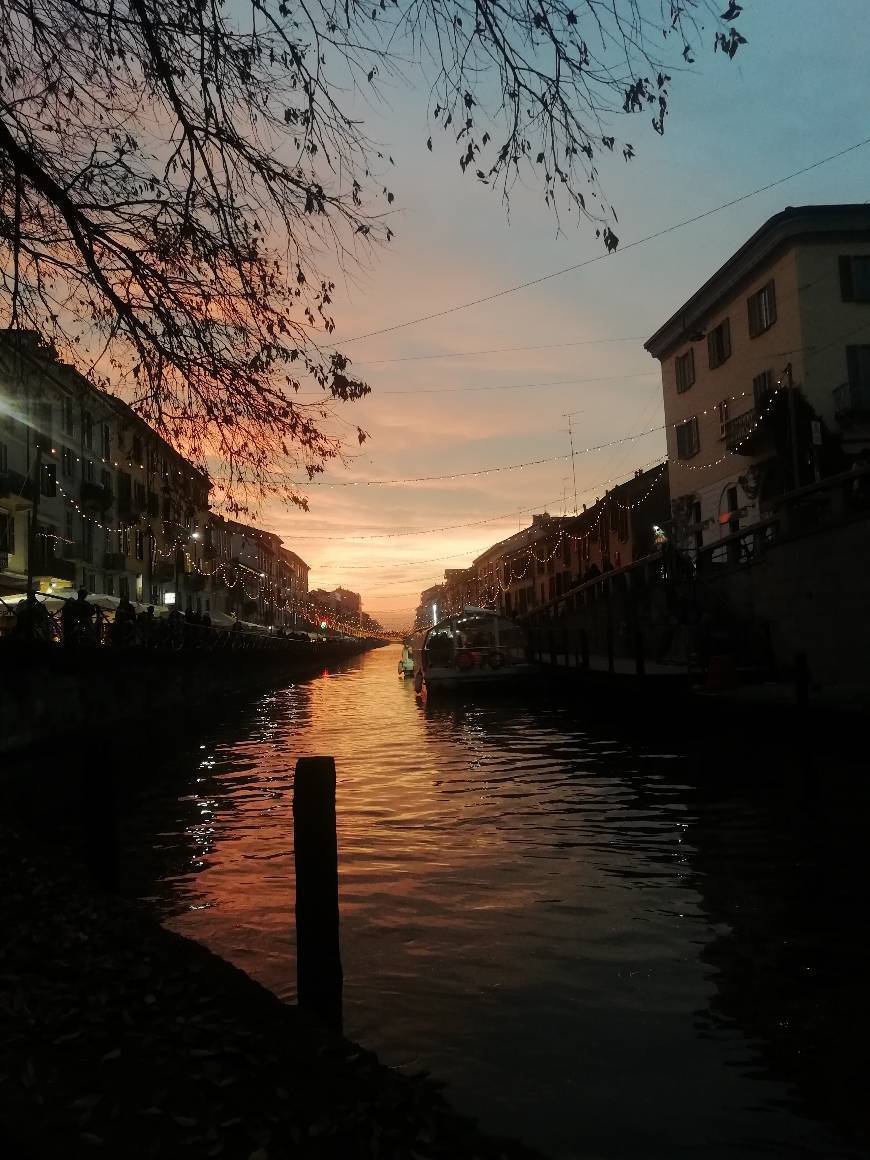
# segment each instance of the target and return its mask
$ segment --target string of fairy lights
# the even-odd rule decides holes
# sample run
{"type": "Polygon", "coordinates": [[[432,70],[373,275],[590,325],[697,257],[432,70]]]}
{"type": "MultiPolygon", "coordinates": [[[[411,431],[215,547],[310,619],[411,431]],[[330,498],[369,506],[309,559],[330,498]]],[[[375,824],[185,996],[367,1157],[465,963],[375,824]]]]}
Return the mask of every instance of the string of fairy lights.
{"type": "MultiPolygon", "coordinates": [[[[483,606],[495,606],[500,595],[505,595],[516,585],[550,572],[550,565],[561,552],[566,565],[576,557],[581,562],[589,560],[591,542],[603,542],[607,521],[614,530],[613,509],[626,513],[641,508],[663,480],[671,458],[667,455],[657,469],[653,469],[651,480],[644,492],[627,503],[623,503],[614,492],[605,494],[604,501],[587,513],[572,517],[563,517],[553,535],[546,529],[540,534],[547,546],[543,553],[538,552],[534,543],[509,550],[508,542],[495,546],[501,550],[497,560],[484,564],[475,573],[461,577],[451,598],[449,584],[443,585],[442,608],[444,615],[455,615],[467,602],[483,606]],[[563,523],[565,519],[581,519],[592,518],[592,525],[583,532],[572,531],[563,523]]],[[[739,455],[745,445],[770,415],[783,386],[779,379],[771,388],[770,396],[740,439],[714,460],[701,464],[691,464],[681,460],[681,467],[700,471],[716,466],[732,456],[739,455]]],[[[537,530],[533,527],[517,534],[516,538],[533,535],[537,530]]],[[[732,398],[743,398],[751,392],[744,392],[732,398]]]]}
{"type": "MultiPolygon", "coordinates": [[[[102,530],[108,538],[116,535],[119,552],[127,547],[125,541],[130,534],[147,535],[152,559],[182,559],[181,571],[241,592],[246,600],[264,598],[279,608],[307,619],[322,613],[318,606],[283,589],[265,572],[252,567],[239,560],[216,559],[209,567],[190,550],[189,541],[201,534],[184,524],[166,519],[159,521],[165,543],[162,548],[149,525],[143,526],[141,516],[134,522],[113,526],[88,513],[73,496],[57,482],[57,490],[63,500],[81,519],[102,530]]],[[[522,551],[497,573],[494,569],[478,577],[476,598],[490,603],[515,584],[527,578],[530,571],[546,569],[560,551],[564,552],[566,540],[574,544],[580,558],[588,557],[588,544],[601,536],[599,524],[607,517],[603,510],[593,526],[581,534],[561,529],[542,556],[532,546],[522,551]]],[[[718,465],[730,456],[739,454],[743,443],[751,437],[770,412],[782,385],[778,382],[765,407],[747,429],[743,439],[714,460],[703,464],[681,464],[690,471],[698,471],[718,465]]],[[[615,492],[606,495],[607,505],[627,514],[643,505],[658,485],[667,469],[669,458],[666,454],[659,464],[643,494],[629,502],[623,502],[615,492]]],[[[575,450],[574,454],[587,454],[641,438],[656,431],[678,428],[684,420],[649,428],[644,431],[575,450]]],[[[431,531],[444,529],[424,529],[356,537],[333,537],[344,541],[426,534],[431,531]]],[[[445,473],[440,478],[457,478],[461,474],[482,474],[497,470],[522,469],[548,460],[540,460],[527,463],[490,468],[471,473],[445,473]]],[[[748,397],[752,392],[744,391],[730,396],[715,407],[702,410],[701,415],[721,414],[720,407],[748,397]]],[[[40,533],[54,541],[68,544],[74,541],[51,533],[40,533]]],[[[346,621],[335,626],[354,631],[358,626],[346,621]]],[[[374,482],[420,482],[432,476],[400,481],[369,481],[374,482]]],[[[548,461],[570,458],[566,454],[548,461]]]]}

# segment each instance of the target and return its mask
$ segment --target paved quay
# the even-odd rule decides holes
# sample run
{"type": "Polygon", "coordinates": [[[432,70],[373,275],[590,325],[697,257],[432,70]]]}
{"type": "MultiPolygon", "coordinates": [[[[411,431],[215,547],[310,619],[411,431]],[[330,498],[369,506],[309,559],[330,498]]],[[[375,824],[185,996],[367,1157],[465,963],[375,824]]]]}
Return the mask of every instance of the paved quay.
{"type": "Polygon", "coordinates": [[[76,872],[31,851],[20,835],[0,827],[0,917],[0,1128],[3,1154],[21,1160],[36,1156],[272,1160],[288,1157],[359,1158],[533,1160],[537,1154],[518,1144],[489,1137],[451,1109],[432,1080],[402,1075],[380,1064],[374,1054],[326,1032],[207,949],[162,928],[143,906],[95,895],[76,872]]]}

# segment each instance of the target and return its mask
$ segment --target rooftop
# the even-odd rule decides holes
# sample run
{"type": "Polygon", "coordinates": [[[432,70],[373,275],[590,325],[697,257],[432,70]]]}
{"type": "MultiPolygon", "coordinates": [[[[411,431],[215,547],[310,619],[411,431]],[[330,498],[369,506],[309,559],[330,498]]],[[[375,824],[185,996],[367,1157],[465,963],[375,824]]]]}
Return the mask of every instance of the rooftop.
{"type": "Polygon", "coordinates": [[[769,219],[688,299],[673,314],[643,345],[653,357],[662,358],[687,335],[701,329],[707,317],[722,302],[734,294],[743,283],[754,275],[758,268],[798,241],[819,238],[830,240],[864,235],[870,241],[870,202],[789,207],[769,219]]]}

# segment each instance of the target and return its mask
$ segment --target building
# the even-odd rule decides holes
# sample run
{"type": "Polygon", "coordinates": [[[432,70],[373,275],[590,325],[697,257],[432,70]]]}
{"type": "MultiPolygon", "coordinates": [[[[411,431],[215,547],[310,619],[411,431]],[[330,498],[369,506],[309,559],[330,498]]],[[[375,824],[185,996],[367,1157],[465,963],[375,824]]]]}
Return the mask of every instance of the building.
{"type": "Polygon", "coordinates": [[[0,595],[24,592],[29,582],[45,592],[84,587],[91,593],[204,612],[223,612],[266,625],[293,626],[304,620],[309,567],[275,535],[211,513],[209,477],[195,468],[120,399],[94,386],[30,333],[0,336],[0,595]]]}
{"type": "Polygon", "coordinates": [[[438,583],[426,589],[421,593],[420,602],[416,610],[414,625],[415,629],[423,629],[431,626],[446,613],[450,600],[446,583],[438,583]]]}
{"type": "Polygon", "coordinates": [[[316,615],[320,615],[328,621],[334,621],[337,627],[347,629],[360,629],[362,622],[362,599],[360,594],[339,586],[333,590],[317,589],[309,591],[309,601],[316,615]]]}
{"type": "Polygon", "coordinates": [[[431,623],[431,605],[437,604],[440,615],[451,615],[467,605],[489,607],[508,615],[520,615],[559,597],[585,580],[628,564],[655,551],[656,527],[664,524],[669,518],[668,466],[664,464],[645,471],[639,471],[576,515],[553,516],[548,513],[533,515],[531,525],[487,549],[466,569],[447,569],[443,582],[423,591],[417,614],[417,627],[424,627],[431,623]]]}
{"type": "Polygon", "coordinates": [[[791,206],[769,220],[657,330],[644,346],[661,364],[675,538],[681,548],[699,547],[760,519],[768,499],[845,467],[870,443],[870,205],[791,206]]]}

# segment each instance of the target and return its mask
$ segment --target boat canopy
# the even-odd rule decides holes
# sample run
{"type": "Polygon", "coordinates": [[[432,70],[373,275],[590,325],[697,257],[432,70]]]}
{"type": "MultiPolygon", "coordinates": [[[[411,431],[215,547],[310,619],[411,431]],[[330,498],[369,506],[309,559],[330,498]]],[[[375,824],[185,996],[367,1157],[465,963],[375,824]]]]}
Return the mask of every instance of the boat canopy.
{"type": "Polygon", "coordinates": [[[443,656],[445,663],[459,652],[499,652],[506,659],[523,659],[526,651],[526,637],[522,628],[514,621],[486,609],[467,607],[462,612],[438,622],[427,631],[422,647],[433,663],[438,664],[443,656]]]}

